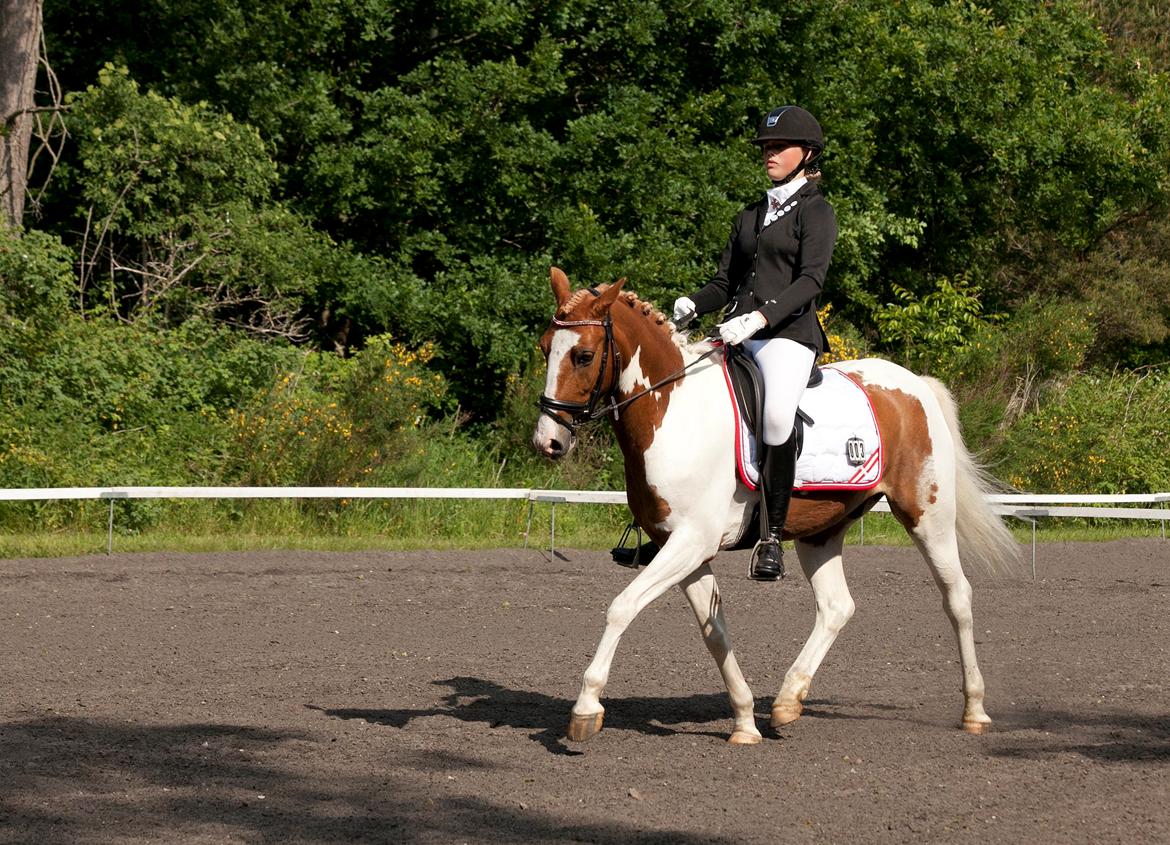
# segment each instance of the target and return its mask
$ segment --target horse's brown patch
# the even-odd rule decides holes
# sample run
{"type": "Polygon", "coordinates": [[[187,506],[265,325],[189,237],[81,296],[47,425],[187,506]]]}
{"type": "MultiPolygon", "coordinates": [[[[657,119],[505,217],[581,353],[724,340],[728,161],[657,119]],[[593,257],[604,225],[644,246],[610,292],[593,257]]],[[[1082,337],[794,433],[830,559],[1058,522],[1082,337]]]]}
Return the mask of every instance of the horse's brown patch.
{"type": "Polygon", "coordinates": [[[635,459],[627,452],[625,458],[625,470],[628,505],[636,521],[656,543],[663,546],[670,535],[658,528],[670,516],[671,509],[668,503],[657,493],[657,489],[646,482],[644,462],[640,454],[635,459]]]}
{"type": "MultiPolygon", "coordinates": [[[[640,349],[639,362],[643,375],[652,385],[682,370],[683,361],[675,333],[664,314],[629,291],[612,291],[622,285],[620,281],[612,285],[601,285],[593,290],[583,289],[568,294],[558,309],[557,319],[566,322],[604,319],[607,311],[613,320],[615,343],[622,367],[627,367],[640,349]],[[612,307],[622,301],[628,308],[612,307]]],[[[621,412],[622,428],[633,429],[637,443],[643,449],[648,448],[669,404],[669,394],[679,382],[671,381],[654,390],[658,401],[638,400],[624,407],[621,412]],[[639,436],[637,429],[645,428],[648,421],[650,427],[639,436]]],[[[594,347],[595,361],[600,362],[605,330],[597,326],[575,327],[585,343],[594,347]]],[[[587,380],[590,391],[596,379],[599,363],[571,376],[582,384],[576,385],[580,391],[587,380]]],[[[541,346],[547,356],[555,326],[551,326],[541,340],[541,346]]],[[[558,387],[573,368],[566,359],[558,376],[558,387]]],[[[608,372],[603,387],[616,383],[619,372],[614,361],[612,382],[608,372]]],[[[628,399],[646,389],[639,384],[632,392],[619,395],[619,399],[628,399]]]]}
{"type": "MultiPolygon", "coordinates": [[[[682,370],[683,359],[673,331],[663,314],[632,292],[622,291],[608,311],[613,321],[615,343],[623,368],[628,366],[637,354],[643,377],[652,385],[682,370]],[[618,303],[625,303],[626,308],[618,307],[618,303]]],[[[669,395],[680,381],[670,381],[653,391],[655,396],[635,400],[621,409],[615,429],[629,465],[631,456],[643,454],[652,444],[655,431],[660,427],[669,403],[669,395]]],[[[567,321],[604,318],[606,308],[597,309],[599,304],[609,298],[606,294],[614,286],[602,285],[596,289],[602,296],[597,297],[587,290],[580,290],[573,293],[561,308],[557,318],[567,321]]],[[[593,331],[598,332],[596,345],[599,358],[604,338],[602,329],[595,327],[581,327],[580,332],[593,331]]],[[[619,402],[646,391],[644,385],[638,385],[630,393],[618,391],[619,402]]],[[[588,378],[596,379],[596,369],[590,368],[588,378]]],[[[613,374],[615,385],[619,373],[615,367],[613,374]]]]}
{"type": "Polygon", "coordinates": [[[822,530],[840,521],[848,510],[844,499],[829,493],[815,498],[793,497],[784,531],[785,538],[800,538],[822,530]]]}
{"type": "MultiPolygon", "coordinates": [[[[681,381],[671,381],[653,390],[654,395],[640,398],[623,407],[614,428],[625,458],[625,472],[629,505],[638,522],[659,543],[665,542],[667,536],[656,529],[671,513],[670,506],[645,479],[644,455],[652,444],[669,406],[671,393],[681,381]]],[[[636,354],[643,377],[654,384],[679,372],[684,365],[683,357],[665,316],[631,292],[624,292],[611,311],[623,364],[628,366],[636,354]]],[[[645,392],[644,385],[639,385],[629,393],[619,392],[619,401],[645,392]]]]}
{"type": "Polygon", "coordinates": [[[784,533],[785,539],[799,539],[818,545],[823,544],[836,530],[838,525],[854,514],[872,494],[868,491],[822,491],[808,494],[797,494],[792,499],[784,533]]]}
{"type": "MultiPolygon", "coordinates": [[[[576,367],[570,355],[561,359],[556,377],[557,391],[556,398],[568,401],[586,401],[592,392],[599,376],[602,353],[605,345],[605,330],[601,327],[593,326],[574,327],[578,337],[576,346],[582,348],[592,348],[595,353],[593,366],[576,367]]],[[[556,332],[564,329],[552,324],[542,336],[539,342],[540,347],[547,360],[551,350],[552,340],[556,332]]],[[[612,370],[614,366],[610,361],[605,375],[603,389],[613,382],[612,370]]]]}
{"type": "Polygon", "coordinates": [[[928,504],[935,503],[938,484],[931,484],[929,501],[923,501],[922,474],[933,449],[925,408],[919,398],[903,391],[862,383],[871,400],[885,444],[897,444],[897,449],[886,449],[884,475],[880,486],[890,504],[892,512],[909,531],[917,526],[928,504]]]}
{"type": "Polygon", "coordinates": [[[547,360],[557,331],[571,330],[578,336],[572,352],[561,360],[556,376],[557,394],[554,398],[566,401],[584,402],[598,389],[598,396],[604,396],[617,382],[617,372],[620,358],[610,359],[615,350],[608,348],[606,329],[600,323],[620,295],[624,280],[592,290],[584,289],[570,294],[567,277],[557,268],[552,268],[551,275],[552,287],[558,302],[558,308],[553,322],[542,335],[539,345],[547,360]],[[578,363],[576,356],[585,350],[593,353],[592,361],[578,363]],[[604,374],[601,369],[603,361],[607,367],[604,374]]]}

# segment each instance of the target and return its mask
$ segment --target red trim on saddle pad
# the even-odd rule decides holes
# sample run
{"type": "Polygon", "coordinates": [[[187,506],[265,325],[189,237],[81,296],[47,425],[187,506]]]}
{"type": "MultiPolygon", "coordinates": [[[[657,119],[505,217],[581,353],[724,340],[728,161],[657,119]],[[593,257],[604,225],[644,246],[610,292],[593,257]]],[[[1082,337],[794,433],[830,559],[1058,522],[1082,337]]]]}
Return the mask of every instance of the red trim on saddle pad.
{"type": "Polygon", "coordinates": [[[728,368],[726,354],[721,360],[722,370],[730,398],[734,421],[734,436],[736,471],[740,480],[749,490],[754,491],[758,489],[757,485],[750,480],[743,462],[743,444],[742,435],[743,425],[734,388],[728,368]]]}

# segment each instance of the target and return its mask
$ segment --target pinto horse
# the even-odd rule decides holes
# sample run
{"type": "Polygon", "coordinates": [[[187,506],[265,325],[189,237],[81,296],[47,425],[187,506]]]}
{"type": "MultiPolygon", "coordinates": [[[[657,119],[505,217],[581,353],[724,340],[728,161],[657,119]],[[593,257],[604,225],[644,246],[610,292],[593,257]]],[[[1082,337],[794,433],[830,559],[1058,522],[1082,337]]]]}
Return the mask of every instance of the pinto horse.
{"type": "MultiPolygon", "coordinates": [[[[637,521],[662,549],[608,607],[605,629],[571,713],[567,736],[583,742],[601,730],[604,712],[600,700],[620,638],[639,612],[673,585],[681,587],[696,616],[707,647],[724,678],[734,714],[733,744],[755,744],[763,739],[754,719],[754,699],[735,658],[710,560],[743,536],[759,496],[737,479],[734,463],[734,418],[720,363],[722,350],[707,343],[691,343],[649,304],[622,290],[623,281],[572,292],[567,276],[555,266],[550,273],[557,310],[540,343],[547,362],[546,386],[533,439],[535,450],[554,460],[564,456],[573,448],[577,423],[609,416],[624,456],[628,503],[637,521]]],[[[960,726],[969,733],[982,734],[992,723],[984,708],[984,682],[976,661],[971,588],[960,563],[960,550],[993,565],[1007,562],[1018,552],[1014,539],[983,498],[990,484],[971,458],[960,437],[954,402],[942,383],[876,358],[834,364],[861,385],[871,400],[882,435],[886,464],[883,479],[869,491],[819,491],[793,497],[784,536],[795,541],[799,561],[815,595],[816,619],[811,635],[787,672],[770,710],[773,728],[798,719],[814,674],[855,608],[841,565],[846,528],[884,496],[931,569],[958,642],[964,702],[960,726]]]]}

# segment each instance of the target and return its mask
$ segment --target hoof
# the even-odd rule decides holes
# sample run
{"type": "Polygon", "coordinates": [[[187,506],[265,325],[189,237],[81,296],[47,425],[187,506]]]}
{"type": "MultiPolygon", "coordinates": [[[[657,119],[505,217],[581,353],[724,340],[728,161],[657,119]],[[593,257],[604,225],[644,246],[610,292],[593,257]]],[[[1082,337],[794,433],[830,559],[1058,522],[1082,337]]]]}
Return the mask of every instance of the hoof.
{"type": "Polygon", "coordinates": [[[604,710],[594,714],[580,715],[573,713],[571,717],[567,732],[568,739],[575,742],[583,742],[593,737],[602,729],[604,710]]]}
{"type": "Polygon", "coordinates": [[[991,728],[991,724],[990,720],[986,721],[964,720],[961,724],[961,729],[968,734],[977,735],[985,735],[991,728]]]}
{"type": "Polygon", "coordinates": [[[802,702],[796,701],[796,702],[774,705],[771,710],[771,727],[778,728],[787,725],[797,720],[801,715],[803,707],[802,702]]]}
{"type": "Polygon", "coordinates": [[[728,743],[734,745],[755,745],[762,742],[762,735],[757,732],[751,732],[743,730],[735,730],[728,739],[728,743]]]}

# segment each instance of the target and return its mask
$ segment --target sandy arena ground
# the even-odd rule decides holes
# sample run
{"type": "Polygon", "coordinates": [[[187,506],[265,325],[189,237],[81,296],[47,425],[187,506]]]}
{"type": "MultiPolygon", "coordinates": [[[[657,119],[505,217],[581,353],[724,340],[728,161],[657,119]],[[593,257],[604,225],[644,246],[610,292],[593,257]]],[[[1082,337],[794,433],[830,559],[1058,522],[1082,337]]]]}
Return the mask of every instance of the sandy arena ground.
{"type": "Polygon", "coordinates": [[[858,610],[815,680],[803,718],[777,733],[766,727],[770,701],[812,624],[811,590],[799,573],[774,586],[749,582],[742,555],[723,555],[716,563],[739,659],[755,694],[764,744],[746,749],[725,744],[732,725],[727,697],[683,597],[675,590],[643,613],[621,642],[607,692],[605,729],[587,744],[569,744],[562,733],[610,600],[632,576],[599,553],[568,550],[551,562],[538,551],[328,554],[321,553],[171,554],[0,561],[0,843],[610,842],[614,843],[935,842],[1170,842],[1170,542],[1158,539],[1040,546],[1038,580],[991,580],[974,573],[979,653],[996,730],[980,738],[956,730],[962,704],[954,641],[930,575],[912,548],[847,548],[846,567],[858,610]]]}

